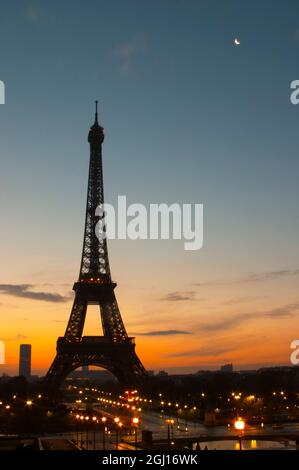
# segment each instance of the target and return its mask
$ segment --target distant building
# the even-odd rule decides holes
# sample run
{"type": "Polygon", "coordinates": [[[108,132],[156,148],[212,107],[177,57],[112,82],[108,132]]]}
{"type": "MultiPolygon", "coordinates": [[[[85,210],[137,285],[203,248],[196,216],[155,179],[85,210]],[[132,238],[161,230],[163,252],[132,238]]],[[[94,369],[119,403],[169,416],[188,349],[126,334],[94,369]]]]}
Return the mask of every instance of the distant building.
{"type": "Polygon", "coordinates": [[[160,377],[164,377],[168,376],[168,373],[166,371],[162,370],[160,371],[159,371],[157,375],[160,377]]]}
{"type": "Polygon", "coordinates": [[[257,370],[253,370],[250,369],[246,370],[241,370],[239,371],[240,375],[252,375],[257,374],[257,370]]]}
{"type": "Polygon", "coordinates": [[[20,345],[19,366],[19,376],[23,376],[27,379],[31,377],[31,344],[22,344],[20,345]]]}
{"type": "Polygon", "coordinates": [[[154,376],[155,374],[154,370],[148,370],[147,372],[149,376],[154,376]]]}
{"type": "Polygon", "coordinates": [[[233,364],[226,364],[220,367],[220,372],[223,373],[233,373],[233,364]]]}
{"type": "Polygon", "coordinates": [[[108,382],[106,381],[111,381],[115,382],[117,380],[116,379],[108,370],[91,369],[87,366],[84,366],[80,368],[71,372],[67,378],[66,380],[68,381],[72,381],[83,382],[87,380],[92,382],[103,383],[108,382]]]}

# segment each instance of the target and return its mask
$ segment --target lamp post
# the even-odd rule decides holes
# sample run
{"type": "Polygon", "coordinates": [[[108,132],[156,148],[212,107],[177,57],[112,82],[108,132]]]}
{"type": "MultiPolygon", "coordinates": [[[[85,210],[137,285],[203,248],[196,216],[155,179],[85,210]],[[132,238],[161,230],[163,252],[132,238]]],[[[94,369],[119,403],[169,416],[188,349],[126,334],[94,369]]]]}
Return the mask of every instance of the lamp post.
{"type": "Polygon", "coordinates": [[[86,448],[88,451],[89,441],[89,427],[88,429],[89,416],[87,416],[85,417],[86,423],[86,448]]]}
{"type": "Polygon", "coordinates": [[[241,418],[240,417],[234,422],[234,426],[235,428],[238,432],[238,438],[239,446],[239,450],[242,450],[242,437],[244,433],[245,425],[245,421],[241,418]]]}
{"type": "Polygon", "coordinates": [[[80,445],[82,448],[83,442],[83,423],[84,417],[82,414],[80,417],[81,424],[82,422],[80,437],[80,445]]]}
{"type": "Polygon", "coordinates": [[[77,423],[76,424],[76,442],[78,446],[79,444],[79,424],[78,420],[80,420],[80,416],[78,413],[76,416],[77,423]]]}
{"type": "Polygon", "coordinates": [[[173,428],[174,420],[175,419],[170,419],[170,418],[166,420],[167,426],[167,432],[168,444],[168,448],[170,448],[170,437],[171,439],[170,432],[172,426],[173,428]]]}
{"type": "Polygon", "coordinates": [[[138,444],[137,446],[138,438],[138,434],[137,436],[138,430],[139,419],[138,417],[134,417],[132,420],[133,425],[134,427],[135,443],[135,450],[138,450],[138,444]]]}
{"type": "Polygon", "coordinates": [[[95,450],[96,446],[96,424],[97,420],[96,416],[94,416],[92,417],[93,425],[93,450],[95,450]]]}
{"type": "Polygon", "coordinates": [[[120,418],[119,417],[115,417],[114,420],[116,427],[116,437],[115,450],[118,450],[118,425],[120,421],[120,418]]]}
{"type": "Polygon", "coordinates": [[[106,447],[106,440],[105,442],[106,433],[106,429],[105,425],[107,418],[102,416],[101,421],[103,425],[103,438],[102,445],[104,451],[106,447]]]}
{"type": "Polygon", "coordinates": [[[185,432],[188,432],[188,406],[186,405],[184,405],[185,422],[185,432]]]}

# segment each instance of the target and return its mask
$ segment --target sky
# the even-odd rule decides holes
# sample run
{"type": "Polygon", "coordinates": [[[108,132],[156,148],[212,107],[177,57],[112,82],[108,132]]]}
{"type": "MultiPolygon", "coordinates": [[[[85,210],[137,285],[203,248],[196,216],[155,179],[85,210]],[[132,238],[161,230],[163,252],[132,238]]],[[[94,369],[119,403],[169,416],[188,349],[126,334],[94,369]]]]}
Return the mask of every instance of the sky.
{"type": "MultiPolygon", "coordinates": [[[[109,242],[110,263],[121,313],[129,334],[136,336],[137,352],[147,369],[187,372],[215,368],[231,361],[237,370],[290,363],[290,342],[298,338],[299,294],[298,125],[299,107],[290,103],[290,82],[299,78],[299,6],[297,0],[272,1],[198,0],[125,0],[73,2],[12,0],[0,2],[0,78],[5,84],[6,103],[0,106],[0,193],[1,207],[0,256],[0,337],[6,345],[6,364],[0,367],[0,373],[16,374],[20,343],[32,343],[33,374],[44,374],[54,357],[57,337],[63,335],[72,305],[72,285],[78,277],[82,245],[89,153],[87,137],[93,118],[95,98],[99,100],[100,121],[106,131],[103,149],[105,196],[107,202],[115,203],[118,195],[126,195],[128,203],[202,203],[204,207],[204,245],[200,251],[184,251],[182,241],[114,240],[109,242]],[[240,46],[233,45],[236,37],[240,39],[240,46]]],[[[98,310],[93,306],[88,313],[85,334],[101,334],[98,310]]]]}

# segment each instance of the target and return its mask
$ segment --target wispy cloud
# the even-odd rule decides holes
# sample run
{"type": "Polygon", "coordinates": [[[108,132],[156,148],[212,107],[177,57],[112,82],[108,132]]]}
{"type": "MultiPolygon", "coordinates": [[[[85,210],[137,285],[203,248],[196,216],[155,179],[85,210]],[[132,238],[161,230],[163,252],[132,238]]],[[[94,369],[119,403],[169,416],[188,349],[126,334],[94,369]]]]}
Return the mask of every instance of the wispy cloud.
{"type": "Polygon", "coordinates": [[[0,291],[7,295],[29,299],[40,301],[52,302],[54,303],[65,302],[69,300],[70,296],[63,296],[59,294],[55,293],[45,292],[40,292],[32,290],[34,286],[30,284],[21,284],[17,285],[11,284],[0,284],[0,291]]]}
{"type": "Polygon", "coordinates": [[[162,336],[181,335],[188,335],[193,333],[188,331],[182,330],[158,330],[156,331],[142,332],[138,332],[132,333],[133,335],[140,336],[162,336]]]}
{"type": "Polygon", "coordinates": [[[195,292],[193,291],[174,291],[176,292],[171,292],[160,298],[157,300],[164,301],[169,301],[173,302],[180,301],[185,301],[194,300],[195,296],[195,292]]]}
{"type": "Polygon", "coordinates": [[[167,355],[164,357],[207,357],[211,356],[214,357],[218,357],[222,355],[223,354],[234,351],[235,350],[231,347],[224,347],[216,348],[218,347],[213,348],[209,347],[211,348],[204,348],[200,350],[195,350],[176,352],[167,355]]]}
{"type": "Polygon", "coordinates": [[[139,56],[144,54],[147,50],[145,38],[141,33],[131,39],[117,45],[114,50],[114,54],[118,59],[120,64],[120,68],[121,72],[125,75],[129,75],[134,67],[136,60],[139,56]]]}
{"type": "Polygon", "coordinates": [[[19,333],[18,334],[12,337],[5,338],[1,338],[6,342],[11,341],[19,341],[24,340],[29,338],[29,337],[23,334],[19,333]]]}
{"type": "Polygon", "coordinates": [[[216,286],[236,284],[258,283],[260,282],[271,281],[279,279],[286,277],[293,277],[299,275],[299,269],[284,269],[280,270],[270,271],[262,273],[251,273],[246,276],[239,279],[225,280],[219,280],[209,281],[194,283],[193,285],[200,287],[205,286],[216,286]]]}
{"type": "Polygon", "coordinates": [[[282,318],[292,316],[299,308],[299,301],[295,303],[289,304],[281,307],[275,308],[264,313],[265,317],[278,318],[282,318]]]}
{"type": "Polygon", "coordinates": [[[244,323],[252,320],[258,318],[266,318],[279,319],[292,316],[295,312],[299,310],[299,302],[296,303],[288,304],[287,305],[262,312],[258,312],[246,313],[230,317],[226,317],[217,322],[213,322],[201,325],[199,329],[206,331],[220,331],[232,329],[237,327],[244,323]]]}
{"type": "Polygon", "coordinates": [[[242,296],[244,297],[240,297],[232,298],[228,300],[223,302],[223,305],[230,305],[246,303],[252,301],[258,300],[266,298],[266,296],[242,296]]]}

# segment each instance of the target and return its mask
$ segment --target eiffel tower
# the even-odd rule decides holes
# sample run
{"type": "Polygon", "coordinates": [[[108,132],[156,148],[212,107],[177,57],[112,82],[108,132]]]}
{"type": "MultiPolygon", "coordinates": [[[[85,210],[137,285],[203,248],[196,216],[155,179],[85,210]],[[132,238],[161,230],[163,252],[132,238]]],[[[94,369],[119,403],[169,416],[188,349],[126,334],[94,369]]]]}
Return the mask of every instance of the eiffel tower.
{"type": "Polygon", "coordinates": [[[75,294],[73,306],[64,336],[57,339],[57,354],[45,378],[46,388],[50,390],[57,390],[69,373],[81,366],[99,366],[108,370],[115,376],[122,385],[129,386],[135,383],[137,378],[147,375],[145,370],[135,351],[135,343],[134,338],[128,336],[120,312],[114,292],[116,285],[111,278],[106,237],[96,237],[96,226],[100,218],[96,214],[96,208],[104,202],[102,162],[102,144],[104,140],[104,129],[98,124],[98,102],[96,101],[95,121],[90,130],[88,136],[90,147],[90,160],[84,237],[81,264],[79,278],[73,287],[75,294]],[[88,305],[99,305],[103,336],[82,336],[88,305]]]}

